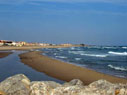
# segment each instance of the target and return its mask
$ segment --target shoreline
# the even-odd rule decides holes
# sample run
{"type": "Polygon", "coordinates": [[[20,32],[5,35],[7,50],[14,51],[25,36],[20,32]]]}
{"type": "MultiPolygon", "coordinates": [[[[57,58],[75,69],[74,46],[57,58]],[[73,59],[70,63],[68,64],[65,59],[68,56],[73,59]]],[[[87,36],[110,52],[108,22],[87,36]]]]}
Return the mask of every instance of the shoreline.
{"type": "Polygon", "coordinates": [[[101,73],[85,68],[71,64],[58,60],[50,58],[41,54],[43,52],[37,51],[31,51],[33,52],[29,52],[22,54],[19,55],[21,62],[27,65],[40,72],[42,72],[52,77],[65,81],[69,81],[73,79],[79,79],[85,83],[85,84],[89,84],[100,79],[104,79],[113,83],[127,83],[127,79],[120,78],[109,75],[108,75],[101,73]]]}
{"type": "Polygon", "coordinates": [[[35,49],[48,48],[62,48],[75,47],[80,47],[76,45],[70,46],[63,46],[57,45],[59,46],[24,46],[20,47],[10,46],[0,46],[0,51],[13,50],[26,50],[35,49]]]}
{"type": "Polygon", "coordinates": [[[0,52],[0,58],[3,58],[8,56],[14,52],[0,52]]]}

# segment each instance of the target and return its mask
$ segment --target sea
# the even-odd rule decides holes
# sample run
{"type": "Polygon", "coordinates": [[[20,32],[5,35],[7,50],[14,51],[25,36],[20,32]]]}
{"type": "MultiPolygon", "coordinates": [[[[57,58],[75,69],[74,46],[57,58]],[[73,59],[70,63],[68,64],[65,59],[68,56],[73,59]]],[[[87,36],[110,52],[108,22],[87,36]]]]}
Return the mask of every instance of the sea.
{"type": "Polygon", "coordinates": [[[76,65],[93,70],[97,72],[100,72],[106,74],[123,78],[127,79],[127,46],[89,46],[85,47],[79,47],[61,48],[50,48],[40,49],[44,52],[43,55],[49,56],[49,57],[60,60],[65,62],[69,62],[67,63],[76,65]]]}

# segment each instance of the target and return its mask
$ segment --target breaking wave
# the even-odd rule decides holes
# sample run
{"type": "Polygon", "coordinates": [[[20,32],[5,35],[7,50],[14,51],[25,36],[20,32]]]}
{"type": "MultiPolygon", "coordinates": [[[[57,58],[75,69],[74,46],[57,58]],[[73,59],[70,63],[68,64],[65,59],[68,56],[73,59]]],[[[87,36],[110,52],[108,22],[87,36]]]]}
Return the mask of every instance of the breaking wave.
{"type": "Polygon", "coordinates": [[[123,55],[123,56],[127,55],[127,52],[116,52],[110,51],[107,53],[117,55],[123,55]]]}
{"type": "Polygon", "coordinates": [[[55,56],[55,57],[64,59],[68,57],[62,56],[55,56]]]}
{"type": "Polygon", "coordinates": [[[127,71],[127,68],[120,67],[111,65],[109,65],[107,66],[113,69],[123,71],[127,71]]]}
{"type": "Polygon", "coordinates": [[[108,47],[101,47],[104,49],[117,49],[119,47],[112,47],[108,46],[110,47],[106,46],[108,47]]]}
{"type": "Polygon", "coordinates": [[[79,61],[80,60],[82,59],[80,58],[75,58],[75,60],[79,61]]]}
{"type": "Polygon", "coordinates": [[[75,48],[76,47],[71,47],[71,50],[74,50],[75,48]]]}
{"type": "Polygon", "coordinates": [[[123,49],[127,49],[127,47],[122,47],[123,49]]]}
{"type": "Polygon", "coordinates": [[[69,51],[69,53],[82,55],[94,57],[107,57],[109,55],[105,54],[87,54],[83,51],[69,51]]]}
{"type": "Polygon", "coordinates": [[[109,55],[105,54],[87,54],[83,51],[69,51],[69,53],[82,55],[94,57],[107,57],[109,55]]]}
{"type": "Polygon", "coordinates": [[[82,55],[94,57],[107,57],[109,55],[105,54],[106,55],[99,54],[101,55],[95,54],[80,54],[82,55]]]}
{"type": "Polygon", "coordinates": [[[54,53],[54,55],[57,55],[57,53],[54,53]]]}
{"type": "Polygon", "coordinates": [[[90,48],[101,49],[117,49],[119,47],[107,46],[91,46],[93,47],[88,47],[86,48],[90,48]]]}
{"type": "Polygon", "coordinates": [[[69,51],[69,53],[76,54],[84,54],[86,52],[82,51],[69,51]]]}

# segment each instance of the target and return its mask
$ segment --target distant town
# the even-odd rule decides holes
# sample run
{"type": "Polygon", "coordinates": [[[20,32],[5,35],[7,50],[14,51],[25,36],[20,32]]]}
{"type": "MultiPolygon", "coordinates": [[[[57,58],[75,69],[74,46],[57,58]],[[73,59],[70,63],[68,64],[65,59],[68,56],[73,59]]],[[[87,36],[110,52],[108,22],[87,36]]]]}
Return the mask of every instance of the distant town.
{"type": "MultiPolygon", "coordinates": [[[[66,43],[62,44],[55,44],[41,43],[35,43],[37,42],[33,43],[21,41],[14,41],[4,40],[0,40],[0,46],[14,46],[18,47],[27,46],[57,46],[55,45],[64,46],[73,46],[73,44],[66,43]]],[[[85,46],[85,44],[78,44],[81,46],[85,46]]]]}

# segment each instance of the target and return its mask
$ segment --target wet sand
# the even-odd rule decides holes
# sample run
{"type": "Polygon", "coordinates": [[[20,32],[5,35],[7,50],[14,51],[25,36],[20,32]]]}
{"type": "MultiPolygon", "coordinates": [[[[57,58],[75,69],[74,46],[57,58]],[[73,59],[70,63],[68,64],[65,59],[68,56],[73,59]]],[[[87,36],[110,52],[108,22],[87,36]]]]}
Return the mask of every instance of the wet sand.
{"type": "Polygon", "coordinates": [[[13,53],[11,52],[0,52],[0,58],[2,58],[6,57],[11,54],[13,53]]]}
{"type": "Polygon", "coordinates": [[[68,81],[72,80],[73,79],[79,79],[83,81],[85,85],[86,84],[89,84],[94,81],[101,79],[104,79],[113,83],[127,83],[127,79],[118,78],[113,76],[108,75],[96,72],[92,70],[86,69],[88,68],[83,68],[75,65],[66,63],[58,60],[47,57],[48,56],[41,55],[42,52],[38,51],[32,51],[34,52],[30,52],[22,54],[19,55],[21,60],[24,64],[26,64],[34,69],[35,69],[40,72],[43,72],[48,75],[56,78],[61,80],[68,81]]]}

